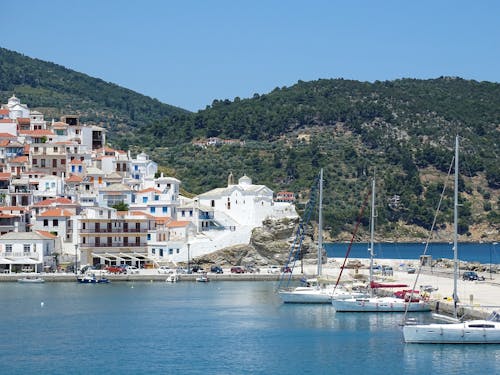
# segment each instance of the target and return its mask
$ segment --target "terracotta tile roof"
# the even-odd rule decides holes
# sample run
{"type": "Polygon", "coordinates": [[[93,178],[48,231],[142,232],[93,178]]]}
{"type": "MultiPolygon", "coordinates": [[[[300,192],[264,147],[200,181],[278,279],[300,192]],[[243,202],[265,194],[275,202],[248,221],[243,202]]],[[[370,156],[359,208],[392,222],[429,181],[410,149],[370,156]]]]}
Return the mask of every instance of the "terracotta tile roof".
{"type": "Polygon", "coordinates": [[[28,162],[28,157],[26,156],[19,156],[14,158],[9,161],[11,163],[24,163],[28,162]]]}
{"type": "Polygon", "coordinates": [[[25,135],[29,135],[34,137],[39,136],[56,135],[50,130],[44,129],[41,129],[37,130],[20,130],[19,133],[25,135]]]}
{"type": "Polygon", "coordinates": [[[0,132],[0,138],[16,138],[16,136],[9,133],[0,132]]]}
{"type": "Polygon", "coordinates": [[[0,119],[0,123],[14,123],[14,121],[12,119],[8,118],[3,118],[5,119],[0,119]]]}
{"type": "Polygon", "coordinates": [[[170,228],[175,228],[184,227],[188,225],[189,225],[190,222],[188,221],[172,221],[166,225],[170,228]]]}
{"type": "Polygon", "coordinates": [[[0,109],[0,115],[7,115],[9,114],[9,110],[7,109],[0,109]]]}
{"type": "Polygon", "coordinates": [[[71,212],[70,211],[59,208],[52,208],[54,209],[50,209],[37,216],[42,217],[71,217],[75,215],[71,212]]]}
{"type": "Polygon", "coordinates": [[[83,162],[82,161],[77,159],[72,159],[74,160],[70,161],[70,164],[77,165],[83,164],[83,162]]]}
{"type": "Polygon", "coordinates": [[[11,173],[0,173],[0,180],[7,180],[11,178],[11,173]]]}
{"type": "Polygon", "coordinates": [[[52,239],[57,237],[57,236],[47,231],[37,230],[38,231],[34,231],[36,232],[42,236],[52,239]]]}
{"type": "Polygon", "coordinates": [[[10,141],[5,139],[4,140],[0,140],[0,147],[5,147],[9,145],[10,141]]]}
{"type": "Polygon", "coordinates": [[[66,182],[73,182],[78,183],[83,181],[84,180],[80,177],[74,174],[72,175],[66,179],[66,182]]]}
{"type": "Polygon", "coordinates": [[[151,188],[147,188],[139,191],[137,192],[140,193],[155,192],[161,194],[161,191],[155,188],[149,187],[151,188]]]}
{"type": "Polygon", "coordinates": [[[25,125],[30,124],[30,118],[19,118],[21,117],[17,118],[16,120],[18,124],[22,124],[25,125]]]}
{"type": "Polygon", "coordinates": [[[32,205],[35,207],[42,207],[49,206],[55,204],[75,204],[70,199],[66,198],[48,198],[36,203],[36,204],[32,205]]]}

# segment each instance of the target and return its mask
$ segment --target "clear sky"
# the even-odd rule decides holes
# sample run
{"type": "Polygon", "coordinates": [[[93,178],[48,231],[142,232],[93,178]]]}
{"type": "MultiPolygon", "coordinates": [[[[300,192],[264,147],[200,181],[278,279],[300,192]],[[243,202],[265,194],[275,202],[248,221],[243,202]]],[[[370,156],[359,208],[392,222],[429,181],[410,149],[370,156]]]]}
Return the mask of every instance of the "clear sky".
{"type": "Polygon", "coordinates": [[[176,0],[24,0],[1,2],[0,46],[36,58],[53,62],[103,80],[115,83],[169,104],[193,111],[203,109],[215,99],[249,98],[255,93],[267,93],[276,87],[291,86],[299,80],[307,81],[322,78],[343,78],[363,81],[390,80],[400,78],[435,78],[441,76],[459,76],[466,79],[500,82],[500,0],[310,0],[306,1],[286,0],[176,0]]]}

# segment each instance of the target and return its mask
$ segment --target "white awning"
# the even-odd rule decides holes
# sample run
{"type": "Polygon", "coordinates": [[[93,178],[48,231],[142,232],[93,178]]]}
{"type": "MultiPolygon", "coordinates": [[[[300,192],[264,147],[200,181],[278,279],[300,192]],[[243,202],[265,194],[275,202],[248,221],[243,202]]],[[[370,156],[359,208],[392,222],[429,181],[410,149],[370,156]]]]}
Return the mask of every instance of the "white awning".
{"type": "Polygon", "coordinates": [[[10,260],[5,258],[0,258],[0,264],[11,264],[14,263],[10,260]]]}
{"type": "Polygon", "coordinates": [[[24,257],[20,258],[15,258],[9,259],[11,262],[11,264],[40,264],[44,262],[40,261],[37,261],[27,257],[24,257]]]}

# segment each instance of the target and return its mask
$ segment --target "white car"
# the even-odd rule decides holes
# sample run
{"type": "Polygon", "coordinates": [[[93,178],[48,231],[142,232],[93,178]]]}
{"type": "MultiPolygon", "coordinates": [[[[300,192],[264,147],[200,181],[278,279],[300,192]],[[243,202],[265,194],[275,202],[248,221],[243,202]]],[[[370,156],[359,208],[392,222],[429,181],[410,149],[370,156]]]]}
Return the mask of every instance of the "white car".
{"type": "Polygon", "coordinates": [[[135,266],[127,266],[126,269],[126,273],[129,274],[139,274],[140,270],[135,266]]]}
{"type": "Polygon", "coordinates": [[[160,266],[158,269],[158,273],[163,274],[173,274],[175,272],[174,269],[173,269],[168,266],[160,266]]]}

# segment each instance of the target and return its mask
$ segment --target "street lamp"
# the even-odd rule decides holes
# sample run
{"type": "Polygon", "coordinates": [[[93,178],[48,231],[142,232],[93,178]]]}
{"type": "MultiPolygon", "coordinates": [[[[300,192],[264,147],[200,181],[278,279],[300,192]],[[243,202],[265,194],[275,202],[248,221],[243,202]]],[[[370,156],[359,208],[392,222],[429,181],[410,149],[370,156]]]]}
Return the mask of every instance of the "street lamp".
{"type": "Polygon", "coordinates": [[[77,275],[77,271],[78,257],[77,253],[78,249],[78,244],[76,244],[74,245],[75,249],[75,264],[74,269],[75,275],[77,275]]]}

